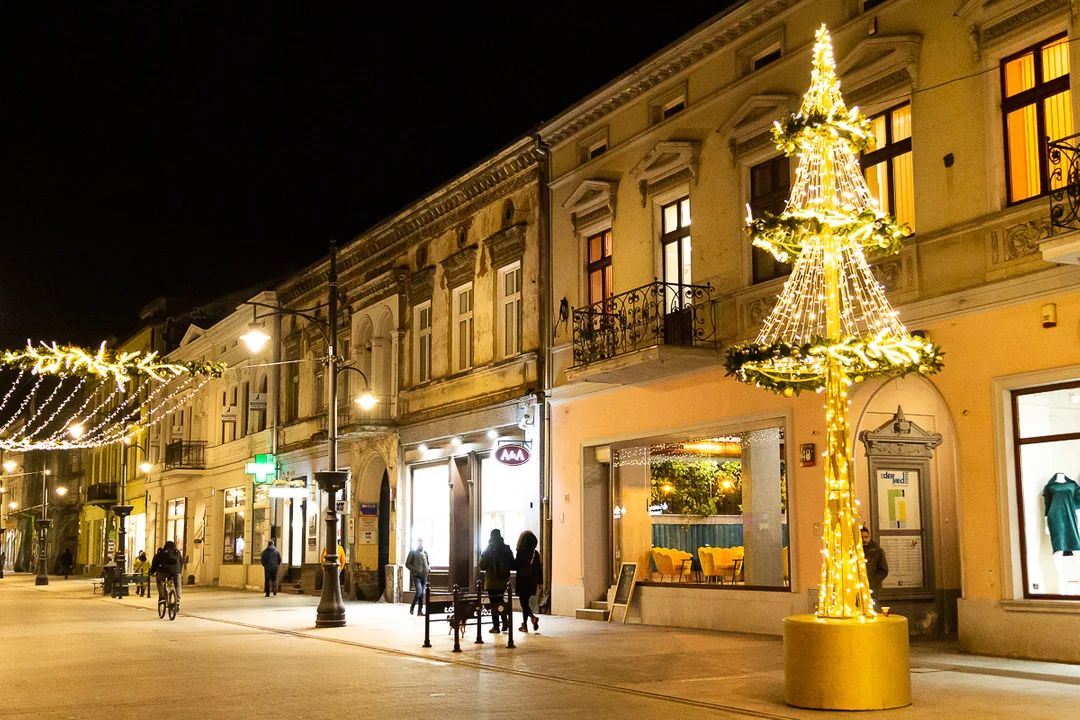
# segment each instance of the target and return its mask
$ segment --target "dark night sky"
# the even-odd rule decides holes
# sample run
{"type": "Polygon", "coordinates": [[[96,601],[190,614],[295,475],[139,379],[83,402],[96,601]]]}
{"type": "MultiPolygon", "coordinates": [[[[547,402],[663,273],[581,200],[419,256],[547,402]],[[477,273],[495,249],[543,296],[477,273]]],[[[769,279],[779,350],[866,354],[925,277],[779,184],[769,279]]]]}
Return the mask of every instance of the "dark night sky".
{"type": "Polygon", "coordinates": [[[33,1],[0,3],[0,348],[18,347],[27,339],[92,343],[133,329],[140,307],[159,295],[191,295],[208,299],[306,265],[324,255],[329,237],[347,240],[605,83],[717,13],[731,1],[673,3],[662,11],[618,11],[612,3],[455,3],[448,8],[405,2],[343,4],[332,13],[324,3],[57,3],[33,1]]]}

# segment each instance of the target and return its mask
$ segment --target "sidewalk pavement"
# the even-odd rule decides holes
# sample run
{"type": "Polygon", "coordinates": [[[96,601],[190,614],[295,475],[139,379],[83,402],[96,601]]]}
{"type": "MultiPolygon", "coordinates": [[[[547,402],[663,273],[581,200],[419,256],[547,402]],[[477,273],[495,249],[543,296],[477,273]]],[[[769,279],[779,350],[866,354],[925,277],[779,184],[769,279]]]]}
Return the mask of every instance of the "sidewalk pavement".
{"type": "MultiPolygon", "coordinates": [[[[186,586],[179,621],[197,619],[318,642],[331,642],[372,651],[594,688],[734,714],[770,718],[816,718],[851,717],[847,714],[793,709],[783,703],[783,649],[780,637],[609,623],[541,615],[539,633],[518,634],[519,616],[515,616],[515,649],[506,648],[506,634],[493,635],[484,628],[482,645],[474,645],[475,630],[462,639],[462,653],[454,654],[446,623],[432,623],[431,649],[423,649],[423,617],[410,615],[406,604],[346,602],[347,626],[335,629],[315,629],[314,624],[318,596],[279,595],[268,598],[259,593],[186,586]]],[[[1080,666],[960,654],[953,641],[915,642],[911,649],[913,706],[874,714],[881,718],[1057,718],[1080,701],[1080,666]]],[[[122,600],[92,596],[88,579],[57,580],[42,591],[115,605],[134,612],[154,610],[155,601],[133,596],[122,600]]]]}

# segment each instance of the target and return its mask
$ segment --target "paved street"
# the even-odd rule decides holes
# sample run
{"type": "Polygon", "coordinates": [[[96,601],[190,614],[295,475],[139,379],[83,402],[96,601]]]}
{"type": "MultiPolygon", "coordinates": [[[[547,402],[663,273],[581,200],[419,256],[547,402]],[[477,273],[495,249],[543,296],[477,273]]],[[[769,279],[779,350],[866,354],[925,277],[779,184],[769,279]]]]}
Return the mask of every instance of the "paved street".
{"type": "MultiPolygon", "coordinates": [[[[141,718],[161,712],[164,701],[173,718],[253,717],[264,718],[371,717],[384,712],[428,718],[640,718],[833,717],[828,713],[799,712],[782,704],[782,647],[777,638],[598,623],[561,618],[542,617],[540,635],[519,636],[517,650],[505,649],[505,635],[478,647],[468,640],[456,657],[444,627],[433,634],[433,649],[422,649],[422,622],[401,605],[348,603],[348,627],[320,631],[312,628],[317,598],[188,588],[180,617],[172,623],[158,619],[151,602],[137,597],[122,601],[93,596],[89,581],[54,579],[48,588],[35,588],[31,576],[9,574],[0,584],[0,677],[4,678],[0,718],[141,718]]],[[[882,718],[1053,718],[1080,700],[1080,667],[967,656],[953,652],[947,643],[913,647],[914,707],[877,714],[882,718]]]]}

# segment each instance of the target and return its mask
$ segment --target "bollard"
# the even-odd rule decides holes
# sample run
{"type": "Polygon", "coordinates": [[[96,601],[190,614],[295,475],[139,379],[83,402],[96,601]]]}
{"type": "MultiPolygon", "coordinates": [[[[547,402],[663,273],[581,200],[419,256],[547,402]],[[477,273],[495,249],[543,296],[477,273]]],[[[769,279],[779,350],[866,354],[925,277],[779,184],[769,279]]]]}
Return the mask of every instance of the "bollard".
{"type": "Polygon", "coordinates": [[[460,640],[458,616],[459,607],[458,602],[459,589],[457,583],[453,587],[453,596],[454,606],[453,613],[454,641],[453,653],[458,653],[462,652],[460,645],[460,640]]]}
{"type": "Polygon", "coordinates": [[[430,585],[426,584],[423,598],[425,610],[424,617],[424,639],[423,648],[431,648],[430,635],[430,585]]]}
{"type": "Polygon", "coordinates": [[[506,647],[513,650],[516,647],[514,642],[513,613],[512,606],[513,596],[511,593],[511,586],[509,582],[507,585],[505,598],[506,606],[506,612],[503,619],[507,622],[508,640],[506,647]]]}
{"type": "Polygon", "coordinates": [[[482,637],[482,614],[483,602],[482,581],[478,580],[476,584],[476,639],[474,644],[484,644],[482,637]]]}

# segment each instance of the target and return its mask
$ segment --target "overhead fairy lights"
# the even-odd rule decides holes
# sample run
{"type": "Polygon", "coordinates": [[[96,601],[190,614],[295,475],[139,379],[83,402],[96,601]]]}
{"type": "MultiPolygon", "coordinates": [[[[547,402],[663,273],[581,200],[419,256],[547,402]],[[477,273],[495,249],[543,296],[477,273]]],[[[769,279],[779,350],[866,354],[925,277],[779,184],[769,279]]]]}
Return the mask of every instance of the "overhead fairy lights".
{"type": "Polygon", "coordinates": [[[95,352],[74,347],[43,343],[36,347],[29,343],[25,350],[0,352],[0,370],[18,370],[17,376],[0,400],[0,449],[21,452],[36,450],[64,450],[101,447],[124,441],[154,426],[170,413],[186,404],[212,378],[221,377],[226,369],[225,364],[201,361],[178,363],[163,362],[156,353],[126,352],[118,353],[107,349],[104,344],[95,352]]]}
{"type": "Polygon", "coordinates": [[[817,614],[821,617],[866,619],[875,616],[865,565],[852,482],[848,387],[871,377],[894,377],[913,372],[929,375],[942,369],[942,351],[930,341],[908,334],[872,273],[866,255],[899,252],[910,230],[882,211],[869,191],[856,159],[871,139],[869,121],[855,108],[847,109],[841,97],[829,35],[824,25],[816,33],[811,84],[798,113],[774,126],[773,136],[779,150],[800,158],[785,212],[748,219],[747,231],[755,245],[769,251],[783,263],[795,258],[792,271],[777,302],[754,342],[728,349],[725,366],[739,380],[789,397],[807,389],[826,393],[825,503],[821,576],[817,614]]]}

